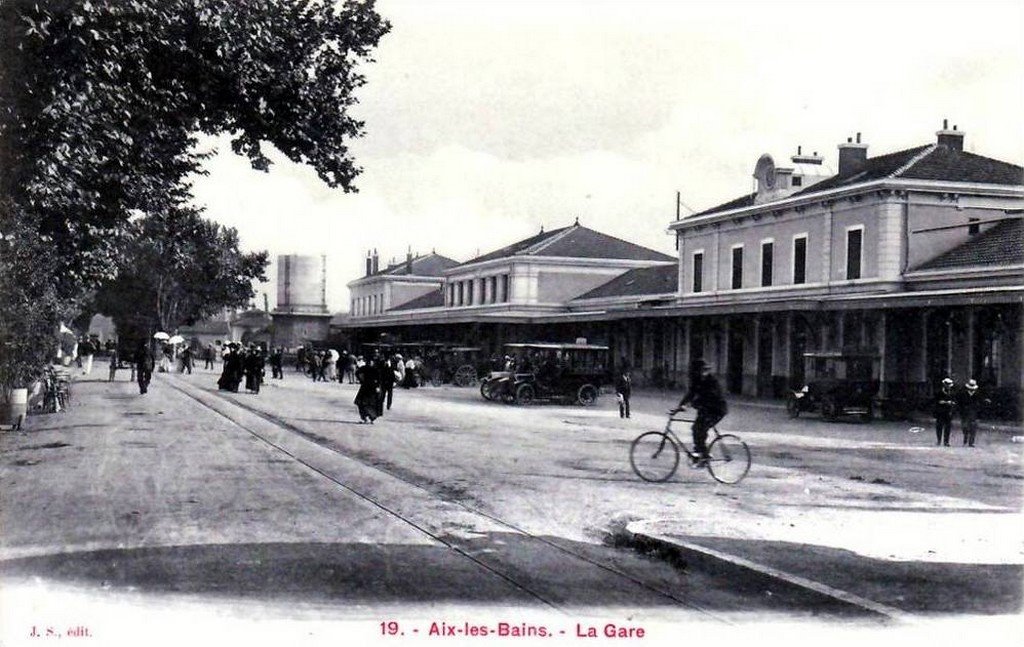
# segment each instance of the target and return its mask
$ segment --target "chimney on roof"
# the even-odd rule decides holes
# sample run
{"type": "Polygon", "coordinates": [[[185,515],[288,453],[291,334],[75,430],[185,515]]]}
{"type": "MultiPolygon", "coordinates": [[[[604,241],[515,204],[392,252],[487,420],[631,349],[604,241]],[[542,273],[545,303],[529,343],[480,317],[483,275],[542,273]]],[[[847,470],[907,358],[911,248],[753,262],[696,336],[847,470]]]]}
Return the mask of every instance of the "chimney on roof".
{"type": "Polygon", "coordinates": [[[948,129],[948,120],[944,118],[942,130],[937,131],[937,145],[946,147],[951,150],[963,152],[964,131],[958,131],[955,124],[951,130],[948,129]]]}
{"type": "Polygon", "coordinates": [[[802,146],[798,146],[797,154],[791,157],[791,161],[795,164],[803,164],[822,165],[824,161],[824,158],[818,155],[816,151],[811,155],[802,154],[802,146]]]}
{"type": "Polygon", "coordinates": [[[369,250],[367,250],[367,255],[365,261],[365,275],[369,277],[372,273],[372,262],[371,255],[369,250]]]}
{"type": "Polygon", "coordinates": [[[376,274],[379,270],[379,259],[378,252],[374,248],[372,258],[372,273],[376,274]]]}
{"type": "Polygon", "coordinates": [[[412,264],[413,262],[413,255],[411,251],[411,246],[407,250],[406,265],[406,274],[411,275],[413,272],[412,264]]]}
{"type": "Polygon", "coordinates": [[[852,138],[848,138],[847,142],[839,144],[839,163],[838,176],[850,175],[860,170],[866,163],[868,145],[861,143],[861,133],[856,133],[856,141],[854,142],[852,138]]]}

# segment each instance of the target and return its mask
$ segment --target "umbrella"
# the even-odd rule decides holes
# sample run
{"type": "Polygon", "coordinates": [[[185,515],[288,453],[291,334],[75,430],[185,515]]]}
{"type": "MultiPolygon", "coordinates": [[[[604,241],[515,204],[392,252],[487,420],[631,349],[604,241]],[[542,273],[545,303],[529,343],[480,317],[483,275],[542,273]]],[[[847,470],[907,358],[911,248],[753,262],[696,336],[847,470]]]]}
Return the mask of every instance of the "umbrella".
{"type": "Polygon", "coordinates": [[[183,343],[185,340],[182,336],[178,335],[173,335],[168,341],[172,344],[176,344],[183,343]]]}
{"type": "Polygon", "coordinates": [[[167,333],[163,332],[158,332],[153,335],[154,340],[155,339],[162,340],[166,340],[170,337],[167,333]]]}

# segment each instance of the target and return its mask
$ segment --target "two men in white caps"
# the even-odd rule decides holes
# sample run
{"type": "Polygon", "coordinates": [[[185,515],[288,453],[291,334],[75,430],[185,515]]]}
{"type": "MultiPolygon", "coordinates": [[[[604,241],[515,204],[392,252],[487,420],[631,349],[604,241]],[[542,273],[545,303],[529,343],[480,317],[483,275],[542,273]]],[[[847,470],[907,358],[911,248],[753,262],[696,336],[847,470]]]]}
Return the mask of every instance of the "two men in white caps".
{"type": "Polygon", "coordinates": [[[955,410],[959,411],[963,435],[963,446],[975,447],[978,417],[981,407],[991,402],[981,395],[977,381],[972,378],[967,381],[959,393],[954,393],[954,381],[947,377],[942,380],[941,387],[935,398],[934,410],[936,430],[937,445],[949,446],[952,418],[955,410]]]}

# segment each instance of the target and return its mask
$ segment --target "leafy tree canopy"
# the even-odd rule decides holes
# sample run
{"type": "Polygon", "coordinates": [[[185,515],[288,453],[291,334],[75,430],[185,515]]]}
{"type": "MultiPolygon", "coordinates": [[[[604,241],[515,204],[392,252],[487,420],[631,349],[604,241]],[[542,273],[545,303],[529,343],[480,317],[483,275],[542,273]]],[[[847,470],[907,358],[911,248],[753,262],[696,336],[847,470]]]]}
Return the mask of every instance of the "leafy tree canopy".
{"type": "Polygon", "coordinates": [[[355,90],[365,82],[357,65],[371,59],[371,52],[390,27],[376,12],[372,0],[337,3],[327,0],[51,0],[0,2],[0,196],[8,197],[6,218],[31,223],[45,243],[58,251],[57,294],[74,295],[115,271],[116,250],[125,243],[132,215],[174,213],[191,198],[187,176],[201,171],[202,156],[195,149],[197,133],[231,133],[234,152],[245,155],[256,169],[269,168],[263,145],[269,141],[293,161],[311,165],[327,185],[352,192],[359,170],[348,150],[348,139],[361,136],[364,124],[350,115],[355,90]]]}
{"type": "Polygon", "coordinates": [[[237,231],[201,218],[196,209],[181,209],[170,213],[153,215],[132,224],[128,242],[122,249],[116,278],[104,283],[96,293],[94,306],[100,312],[113,318],[121,337],[148,338],[155,330],[173,331],[182,324],[190,324],[214,314],[226,307],[242,307],[254,297],[253,280],[264,280],[268,260],[266,252],[244,253],[240,251],[237,231]]]}

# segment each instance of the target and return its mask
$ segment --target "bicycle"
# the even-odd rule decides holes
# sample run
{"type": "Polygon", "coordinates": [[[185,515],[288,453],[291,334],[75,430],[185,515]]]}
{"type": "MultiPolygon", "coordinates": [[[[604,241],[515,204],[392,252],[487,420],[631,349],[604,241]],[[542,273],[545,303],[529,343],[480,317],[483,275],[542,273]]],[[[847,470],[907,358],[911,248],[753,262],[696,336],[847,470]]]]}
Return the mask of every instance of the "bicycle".
{"type": "Polygon", "coordinates": [[[44,377],[44,390],[42,406],[43,413],[55,413],[62,412],[68,409],[72,401],[71,376],[68,371],[55,369],[49,366],[44,377]]]}
{"type": "Polygon", "coordinates": [[[685,453],[694,469],[706,468],[716,481],[732,485],[742,480],[749,471],[751,460],[750,450],[740,438],[733,434],[722,434],[714,426],[709,430],[711,434],[708,445],[708,458],[703,458],[689,449],[672,428],[673,422],[686,422],[692,425],[694,419],[673,417],[676,411],[669,411],[664,431],[649,431],[642,434],[633,441],[630,448],[630,463],[635,473],[642,479],[649,482],[663,482],[672,477],[679,465],[681,450],[685,453]]]}

